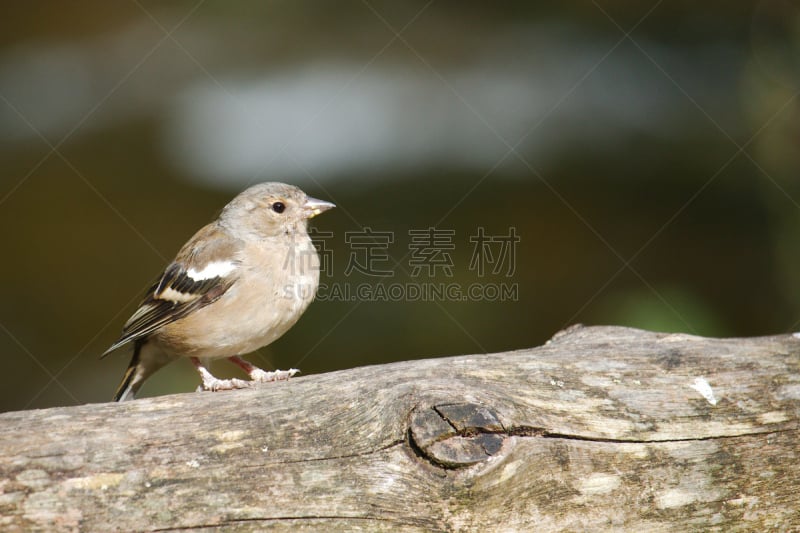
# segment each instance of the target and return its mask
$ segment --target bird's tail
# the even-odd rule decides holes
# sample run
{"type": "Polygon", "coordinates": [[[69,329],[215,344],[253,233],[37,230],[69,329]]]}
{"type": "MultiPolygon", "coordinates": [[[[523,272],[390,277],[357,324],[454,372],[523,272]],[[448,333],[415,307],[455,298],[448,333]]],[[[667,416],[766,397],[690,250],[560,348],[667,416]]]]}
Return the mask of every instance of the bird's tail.
{"type": "Polygon", "coordinates": [[[137,340],[134,344],[134,353],[121,382],[114,396],[114,401],[118,402],[132,400],[144,381],[145,377],[141,362],[141,351],[144,343],[137,340]]]}
{"type": "Polygon", "coordinates": [[[176,358],[165,352],[156,344],[145,338],[134,341],[134,352],[132,358],[114,397],[114,401],[122,401],[133,400],[136,394],[146,379],[158,370],[176,358]]]}

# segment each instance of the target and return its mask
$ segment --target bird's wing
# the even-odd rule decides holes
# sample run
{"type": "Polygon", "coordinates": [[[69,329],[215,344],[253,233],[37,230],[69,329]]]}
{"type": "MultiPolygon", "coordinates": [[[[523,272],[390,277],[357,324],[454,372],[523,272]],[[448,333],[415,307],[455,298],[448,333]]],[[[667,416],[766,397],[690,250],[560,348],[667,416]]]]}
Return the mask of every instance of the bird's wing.
{"type": "Polygon", "coordinates": [[[195,311],[212,303],[221,297],[236,281],[236,271],[238,264],[235,258],[241,243],[213,225],[209,225],[200,230],[181,250],[175,260],[166,269],[160,278],[150,288],[137,310],[124,325],[122,335],[101,357],[105,356],[127,343],[144,337],[164,326],[182,318],[195,311]]]}

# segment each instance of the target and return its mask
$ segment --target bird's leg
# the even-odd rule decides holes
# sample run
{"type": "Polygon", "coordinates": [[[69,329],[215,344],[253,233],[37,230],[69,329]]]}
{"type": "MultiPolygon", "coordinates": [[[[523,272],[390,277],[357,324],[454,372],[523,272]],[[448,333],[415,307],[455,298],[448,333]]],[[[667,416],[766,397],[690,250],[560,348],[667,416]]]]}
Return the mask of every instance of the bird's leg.
{"type": "Polygon", "coordinates": [[[219,379],[213,376],[205,366],[201,363],[200,359],[191,356],[191,361],[201,376],[202,380],[202,384],[197,390],[217,391],[222,390],[230,390],[250,387],[250,382],[236,378],[228,379],[219,379]]]}
{"type": "Polygon", "coordinates": [[[231,362],[235,364],[245,371],[250,377],[252,381],[259,382],[267,382],[283,380],[287,380],[300,371],[293,368],[286,371],[280,370],[276,370],[272,372],[268,372],[261,369],[237,356],[233,356],[228,358],[231,362]]]}

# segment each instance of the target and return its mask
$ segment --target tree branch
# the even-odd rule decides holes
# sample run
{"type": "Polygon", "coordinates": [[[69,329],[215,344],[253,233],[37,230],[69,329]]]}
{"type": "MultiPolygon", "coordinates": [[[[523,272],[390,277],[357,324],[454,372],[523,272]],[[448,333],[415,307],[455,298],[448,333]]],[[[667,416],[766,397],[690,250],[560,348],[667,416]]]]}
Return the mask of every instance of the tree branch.
{"type": "Polygon", "coordinates": [[[172,531],[223,527],[233,530],[361,530],[380,531],[526,530],[547,531],[623,528],[627,530],[800,530],[800,356],[800,341],[790,336],[721,340],[612,327],[573,328],[557,335],[543,347],[513,352],[412,361],[304,377],[233,392],[180,394],[119,404],[102,404],[0,414],[0,529],[12,531],[172,531]]]}

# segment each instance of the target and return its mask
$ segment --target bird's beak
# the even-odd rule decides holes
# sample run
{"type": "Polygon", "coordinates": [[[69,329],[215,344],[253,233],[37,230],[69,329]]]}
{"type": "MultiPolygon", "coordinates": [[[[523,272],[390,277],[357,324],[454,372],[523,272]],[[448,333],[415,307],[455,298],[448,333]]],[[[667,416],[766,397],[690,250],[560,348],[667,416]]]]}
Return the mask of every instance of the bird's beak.
{"type": "Polygon", "coordinates": [[[308,197],[303,207],[307,218],[312,218],[317,215],[323,212],[335,207],[333,203],[317,199],[310,197],[308,197]]]}

